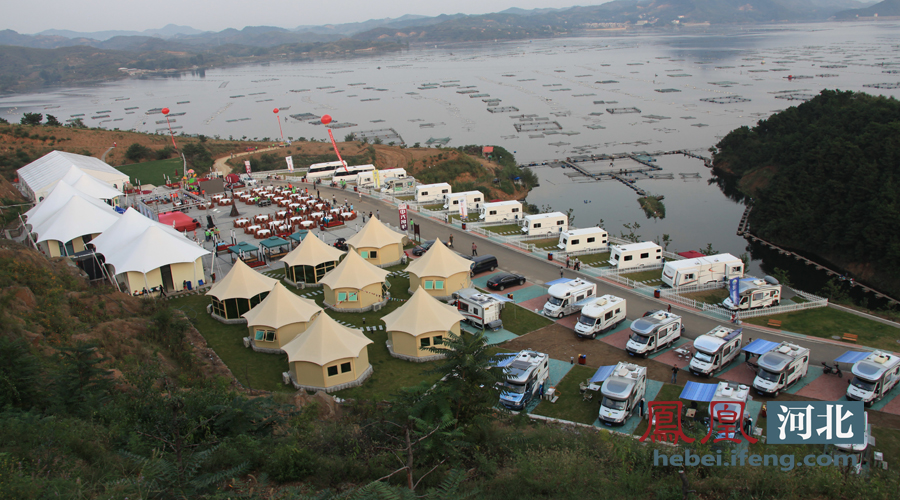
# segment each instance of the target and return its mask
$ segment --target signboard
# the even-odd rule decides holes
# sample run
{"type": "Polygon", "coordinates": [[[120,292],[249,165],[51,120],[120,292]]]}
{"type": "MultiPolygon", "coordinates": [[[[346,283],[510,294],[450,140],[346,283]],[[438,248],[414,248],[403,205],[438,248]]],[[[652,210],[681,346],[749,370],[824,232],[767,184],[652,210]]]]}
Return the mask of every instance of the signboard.
{"type": "Polygon", "coordinates": [[[864,403],[860,401],[790,401],[778,402],[770,401],[768,405],[767,432],[767,444],[827,444],[866,445],[865,428],[864,403]]]}
{"type": "Polygon", "coordinates": [[[729,296],[734,306],[738,305],[740,301],[739,292],[739,288],[740,278],[732,278],[729,282],[729,296]]]}
{"type": "Polygon", "coordinates": [[[459,212],[461,220],[465,220],[467,217],[467,200],[463,196],[461,200],[460,198],[459,208],[459,212]]]}
{"type": "Polygon", "coordinates": [[[408,230],[408,220],[407,215],[408,205],[402,202],[399,206],[399,214],[400,228],[403,232],[408,230]]]}
{"type": "Polygon", "coordinates": [[[293,173],[294,169],[294,168],[292,156],[289,156],[285,157],[287,165],[288,170],[293,173]]]}
{"type": "Polygon", "coordinates": [[[244,162],[247,175],[251,174],[251,165],[249,160],[245,160],[244,162]]]}

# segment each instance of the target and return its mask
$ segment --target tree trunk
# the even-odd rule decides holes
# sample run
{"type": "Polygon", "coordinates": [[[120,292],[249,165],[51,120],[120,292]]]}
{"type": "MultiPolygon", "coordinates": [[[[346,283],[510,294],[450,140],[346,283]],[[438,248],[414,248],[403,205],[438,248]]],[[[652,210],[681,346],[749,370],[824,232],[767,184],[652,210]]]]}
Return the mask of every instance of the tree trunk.
{"type": "Polygon", "coordinates": [[[413,491],[415,490],[413,479],[413,449],[410,437],[409,427],[406,427],[405,431],[405,435],[407,448],[407,468],[408,488],[413,491]]]}

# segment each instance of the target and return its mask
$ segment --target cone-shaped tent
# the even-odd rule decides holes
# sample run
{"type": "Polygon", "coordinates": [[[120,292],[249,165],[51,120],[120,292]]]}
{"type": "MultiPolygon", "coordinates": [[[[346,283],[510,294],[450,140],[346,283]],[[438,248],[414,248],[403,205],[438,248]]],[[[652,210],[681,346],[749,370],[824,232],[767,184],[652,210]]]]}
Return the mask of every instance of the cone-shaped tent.
{"type": "Polygon", "coordinates": [[[296,387],[329,392],[360,385],[373,372],[368,360],[367,345],[374,343],[359,331],[341,325],[326,314],[322,313],[315,318],[306,330],[283,347],[288,357],[290,377],[296,387]]]}
{"type": "Polygon", "coordinates": [[[307,329],[308,325],[322,310],[314,301],[300,297],[287,289],[280,282],[276,282],[274,287],[264,300],[243,315],[248,324],[251,340],[258,350],[281,350],[283,346],[307,329]]]}
{"type": "Polygon", "coordinates": [[[212,297],[212,316],[221,322],[244,322],[241,316],[262,301],[278,281],[255,271],[238,259],[227,275],[216,283],[205,295],[212,297]]]}
{"type": "Polygon", "coordinates": [[[324,286],[324,297],[325,305],[335,310],[347,312],[360,312],[368,310],[388,299],[385,287],[386,276],[390,273],[367,262],[357,254],[351,250],[336,268],[325,275],[320,281],[324,286]]]}
{"type": "Polygon", "coordinates": [[[318,284],[324,275],[336,267],[344,252],[323,242],[310,231],[297,247],[280,260],[284,264],[286,280],[295,284],[302,282],[308,285],[318,284]]]}
{"type": "Polygon", "coordinates": [[[424,361],[438,358],[443,356],[427,350],[426,347],[442,347],[444,338],[451,332],[456,335],[460,335],[460,322],[465,318],[457,309],[434,298],[424,288],[419,288],[406,303],[396,310],[383,317],[388,337],[388,349],[394,357],[416,361],[424,361]]]}
{"type": "Polygon", "coordinates": [[[350,250],[357,253],[370,263],[379,267],[389,267],[399,263],[403,254],[403,239],[406,235],[393,231],[386,226],[378,219],[372,216],[358,233],[347,240],[350,250]]]}
{"type": "Polygon", "coordinates": [[[44,219],[42,223],[33,225],[32,229],[37,235],[35,241],[48,256],[52,257],[64,255],[70,255],[85,250],[85,244],[114,224],[121,216],[108,205],[99,206],[80,196],[72,196],[57,212],[44,219]]]}
{"type": "Polygon", "coordinates": [[[438,238],[428,251],[421,257],[412,261],[406,269],[409,273],[411,293],[421,288],[434,297],[439,298],[449,298],[454,292],[470,287],[470,271],[472,262],[446,247],[438,238]]]}

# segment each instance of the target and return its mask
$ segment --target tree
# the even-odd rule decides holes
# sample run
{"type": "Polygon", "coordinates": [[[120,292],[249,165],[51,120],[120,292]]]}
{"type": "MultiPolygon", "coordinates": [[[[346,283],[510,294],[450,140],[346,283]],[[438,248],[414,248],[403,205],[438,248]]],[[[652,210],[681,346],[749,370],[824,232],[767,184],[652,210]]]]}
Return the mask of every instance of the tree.
{"type": "Polygon", "coordinates": [[[26,112],[20,120],[21,125],[40,125],[43,119],[43,115],[40,113],[32,113],[26,112]]]}
{"type": "Polygon", "coordinates": [[[67,411],[75,414],[94,411],[108,398],[108,392],[112,385],[111,371],[101,368],[101,364],[108,360],[98,352],[98,342],[79,342],[72,346],[66,346],[58,348],[57,362],[59,366],[53,376],[54,402],[55,406],[61,411],[67,411]]]}
{"type": "Polygon", "coordinates": [[[626,223],[622,225],[629,233],[625,233],[624,231],[620,233],[621,238],[630,242],[636,243],[640,241],[641,237],[637,232],[641,226],[638,222],[626,223]]]}
{"type": "Polygon", "coordinates": [[[662,244],[664,251],[668,251],[668,247],[672,242],[672,240],[669,234],[663,234],[662,237],[662,244]]]}
{"type": "Polygon", "coordinates": [[[40,361],[29,352],[28,345],[21,339],[11,339],[4,335],[0,339],[0,408],[8,406],[27,408],[33,405],[37,401],[38,388],[42,386],[39,379],[40,371],[40,361]]]}
{"type": "Polygon", "coordinates": [[[820,291],[819,293],[832,301],[839,301],[847,298],[847,292],[843,289],[842,284],[837,278],[831,278],[820,291]]]}
{"type": "Polygon", "coordinates": [[[46,117],[46,125],[49,126],[62,126],[62,125],[54,115],[49,115],[49,113],[46,117]]]}
{"type": "Polygon", "coordinates": [[[777,267],[771,272],[771,276],[775,278],[782,285],[786,287],[791,287],[792,283],[791,283],[788,271],[777,267]]]}
{"type": "Polygon", "coordinates": [[[9,124],[8,120],[7,120],[4,118],[0,117],[0,124],[9,124]]]}
{"type": "Polygon", "coordinates": [[[571,208],[567,209],[566,214],[568,221],[568,225],[571,226],[574,224],[575,211],[574,208],[571,208]]]}
{"type": "Polygon", "coordinates": [[[144,158],[152,154],[152,152],[149,148],[138,143],[133,143],[126,149],[125,156],[127,159],[133,162],[138,162],[144,158]]]}
{"type": "Polygon", "coordinates": [[[710,255],[715,255],[719,252],[718,251],[714,249],[711,243],[707,243],[707,244],[706,248],[703,248],[699,249],[699,252],[709,256],[710,255]]]}
{"type": "Polygon", "coordinates": [[[82,118],[76,118],[69,122],[68,122],[66,126],[72,128],[76,128],[83,129],[88,127],[84,124],[84,123],[82,118]]]}
{"type": "Polygon", "coordinates": [[[344,138],[344,142],[350,142],[355,140],[355,134],[353,133],[347,133],[344,138]]]}

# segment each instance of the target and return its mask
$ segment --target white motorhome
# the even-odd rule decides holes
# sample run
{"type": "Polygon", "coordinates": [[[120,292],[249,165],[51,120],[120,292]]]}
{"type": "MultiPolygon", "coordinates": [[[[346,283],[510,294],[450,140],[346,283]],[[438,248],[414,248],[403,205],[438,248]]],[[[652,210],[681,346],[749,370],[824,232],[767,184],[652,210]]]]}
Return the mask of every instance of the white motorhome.
{"type": "Polygon", "coordinates": [[[847,400],[862,401],[868,406],[881,399],[900,382],[900,357],[894,354],[875,350],[864,359],[857,362],[851,367],[851,372],[854,376],[847,388],[847,400]]]}
{"type": "Polygon", "coordinates": [[[484,204],[480,210],[479,219],[484,222],[497,222],[509,220],[517,220],[522,217],[522,204],[518,201],[503,201],[484,204]]]}
{"type": "Polygon", "coordinates": [[[772,306],[776,306],[780,303],[782,287],[776,279],[770,276],[767,276],[762,280],[752,277],[742,278],[736,283],[729,283],[729,297],[724,300],[722,305],[729,310],[745,310],[772,306]],[[735,298],[738,300],[735,304],[735,298]]]}
{"type": "Polygon", "coordinates": [[[660,264],[662,261],[662,248],[658,245],[652,242],[642,242],[624,245],[614,245],[610,247],[610,255],[609,264],[613,267],[620,269],[625,269],[660,264]]]}
{"type": "Polygon", "coordinates": [[[852,444],[835,444],[833,452],[835,465],[847,465],[854,473],[858,474],[861,472],[863,463],[866,457],[866,451],[868,447],[872,433],[872,429],[868,422],[868,411],[864,412],[864,430],[863,434],[860,438],[861,442],[852,444]]]}
{"type": "MultiPolygon", "coordinates": [[[[743,413],[746,412],[746,404],[750,398],[748,386],[731,382],[722,381],[718,384],[712,400],[710,402],[709,412],[710,416],[715,422],[719,422],[721,413],[724,423],[733,423],[736,418],[742,428],[745,422],[743,413]],[[743,404],[743,411],[740,404],[743,404]]],[[[733,439],[738,432],[728,432],[727,439],[733,439]]],[[[718,439],[726,437],[720,434],[715,437],[718,439]]]]}
{"type": "Polygon", "coordinates": [[[465,203],[468,211],[472,211],[480,208],[484,203],[484,194],[479,191],[467,191],[463,192],[447,194],[444,199],[444,204],[443,208],[456,213],[459,209],[459,203],[465,203]]]}
{"type": "Polygon", "coordinates": [[[574,328],[575,333],[580,337],[596,338],[597,335],[608,332],[620,324],[626,317],[626,300],[616,296],[607,294],[596,298],[588,302],[582,309],[581,314],[574,328]]]}
{"type": "Polygon", "coordinates": [[[608,248],[608,233],[600,227],[591,227],[590,228],[574,229],[567,230],[560,234],[558,248],[564,252],[573,252],[591,250],[600,250],[608,248]]]}
{"type": "Polygon", "coordinates": [[[626,351],[630,355],[636,355],[645,357],[654,352],[664,348],[678,340],[684,331],[681,317],[663,310],[649,312],[642,317],[634,321],[631,325],[632,334],[626,344],[626,351]]]}
{"type": "Polygon", "coordinates": [[[689,370],[697,376],[711,376],[719,370],[727,366],[740,354],[742,341],[742,329],[733,329],[722,326],[717,326],[711,331],[696,338],[693,345],[696,351],[690,362],[689,370]]]}
{"type": "Polygon", "coordinates": [[[415,179],[411,177],[404,177],[400,178],[386,178],[381,186],[381,192],[386,193],[391,193],[395,195],[412,192],[415,187],[415,179]]]}
{"type": "Polygon", "coordinates": [[[596,284],[585,280],[581,278],[578,278],[557,284],[551,286],[548,291],[549,297],[542,310],[543,315],[550,317],[561,318],[565,315],[580,311],[585,304],[596,294],[596,284]]]}
{"type": "Polygon", "coordinates": [[[675,287],[708,283],[743,277],[744,265],[742,260],[730,254],[725,253],[714,255],[667,262],[662,273],[662,281],[670,287],[675,287]]]}
{"type": "Polygon", "coordinates": [[[524,218],[524,223],[521,231],[527,235],[554,235],[562,233],[568,229],[568,217],[564,214],[560,212],[554,212],[542,214],[526,215],[524,218]]]}
{"type": "Polygon", "coordinates": [[[777,397],[780,392],[799,380],[807,374],[810,354],[809,349],[789,342],[783,342],[773,349],[761,355],[758,361],[758,370],[752,386],[761,394],[777,397]]]}
{"type": "Polygon", "coordinates": [[[324,179],[331,178],[338,167],[344,167],[345,163],[338,161],[319,163],[310,165],[306,173],[307,181],[314,182],[319,179],[324,179]]]}
{"type": "Polygon", "coordinates": [[[601,391],[603,398],[600,403],[599,420],[606,425],[623,424],[640,404],[646,393],[647,377],[647,368],[631,363],[619,362],[611,374],[602,384],[601,391]]]}
{"type": "Polygon", "coordinates": [[[545,385],[549,379],[549,355],[530,350],[524,350],[519,352],[507,366],[506,379],[501,388],[500,403],[510,410],[517,411],[524,410],[530,402],[539,397],[542,393],[545,385]]]}
{"type": "Polygon", "coordinates": [[[496,331],[502,328],[502,321],[500,318],[500,313],[503,307],[504,303],[496,298],[472,288],[466,288],[452,294],[453,299],[455,299],[455,305],[460,313],[464,316],[467,322],[479,328],[496,331]]]}
{"type": "Polygon", "coordinates": [[[429,203],[443,201],[446,195],[452,193],[452,189],[449,183],[438,183],[434,184],[425,184],[416,186],[415,193],[415,201],[419,203],[429,203]]]}
{"type": "Polygon", "coordinates": [[[369,164],[365,165],[352,166],[345,168],[337,168],[332,176],[332,182],[337,183],[343,182],[350,183],[355,183],[359,174],[366,172],[374,172],[375,168],[374,165],[369,164]]]}

